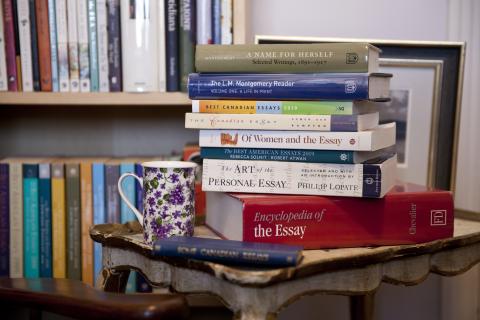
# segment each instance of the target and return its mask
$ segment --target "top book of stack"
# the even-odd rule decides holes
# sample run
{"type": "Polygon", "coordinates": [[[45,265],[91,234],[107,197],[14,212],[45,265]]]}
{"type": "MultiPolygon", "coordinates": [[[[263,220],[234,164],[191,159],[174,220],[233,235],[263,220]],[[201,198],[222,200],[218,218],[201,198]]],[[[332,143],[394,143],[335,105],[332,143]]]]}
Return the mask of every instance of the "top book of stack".
{"type": "Polygon", "coordinates": [[[197,72],[205,72],[214,73],[218,72],[233,73],[329,73],[377,73],[379,68],[379,49],[367,43],[321,43],[317,44],[273,44],[251,45],[198,45],[196,51],[195,65],[197,72]]]}

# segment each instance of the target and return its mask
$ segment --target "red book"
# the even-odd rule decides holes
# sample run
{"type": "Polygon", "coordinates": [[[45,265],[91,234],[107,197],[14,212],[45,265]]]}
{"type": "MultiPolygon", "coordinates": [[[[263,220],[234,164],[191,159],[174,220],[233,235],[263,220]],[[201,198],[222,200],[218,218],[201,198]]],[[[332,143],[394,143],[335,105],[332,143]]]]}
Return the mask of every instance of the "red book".
{"type": "Polygon", "coordinates": [[[12,0],[2,0],[3,8],[4,32],[5,43],[6,63],[7,71],[8,91],[18,91],[17,74],[16,47],[15,43],[14,10],[12,0]]]}
{"type": "Polygon", "coordinates": [[[40,81],[41,91],[52,91],[52,82],[51,59],[51,54],[49,30],[48,7],[48,0],[36,0],[35,3],[35,8],[37,29],[38,45],[39,60],[40,74],[40,81]]]}
{"type": "Polygon", "coordinates": [[[254,194],[234,194],[215,192],[207,192],[207,211],[206,224],[215,232],[226,239],[256,242],[282,243],[302,246],[306,249],[409,244],[426,242],[453,236],[454,212],[452,193],[448,191],[435,190],[412,184],[396,186],[381,199],[342,197],[308,196],[254,194]]]}

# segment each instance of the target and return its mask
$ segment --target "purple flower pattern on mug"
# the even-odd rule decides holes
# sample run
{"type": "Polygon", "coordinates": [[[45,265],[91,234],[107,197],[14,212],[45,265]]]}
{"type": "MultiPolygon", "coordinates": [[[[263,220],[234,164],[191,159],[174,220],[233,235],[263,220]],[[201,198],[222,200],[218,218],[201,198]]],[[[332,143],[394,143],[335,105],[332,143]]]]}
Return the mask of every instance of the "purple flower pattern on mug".
{"type": "Polygon", "coordinates": [[[194,181],[195,177],[193,168],[171,168],[167,169],[151,168],[146,167],[144,177],[144,191],[146,195],[144,203],[144,227],[146,229],[144,241],[148,244],[152,244],[156,239],[168,237],[174,235],[193,235],[194,217],[194,181]]]}

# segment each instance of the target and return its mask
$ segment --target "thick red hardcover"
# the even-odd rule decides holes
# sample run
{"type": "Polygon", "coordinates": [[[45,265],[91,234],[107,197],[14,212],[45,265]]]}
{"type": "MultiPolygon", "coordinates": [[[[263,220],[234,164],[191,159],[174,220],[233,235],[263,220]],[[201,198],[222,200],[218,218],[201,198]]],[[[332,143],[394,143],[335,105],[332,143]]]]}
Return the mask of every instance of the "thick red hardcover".
{"type": "Polygon", "coordinates": [[[48,0],[36,0],[35,3],[35,8],[37,28],[38,44],[39,61],[40,71],[40,79],[41,91],[52,91],[52,82],[51,59],[51,54],[50,41],[49,30],[48,7],[48,0]]]}
{"type": "Polygon", "coordinates": [[[452,194],[448,191],[430,190],[421,186],[408,184],[395,186],[383,199],[374,199],[343,197],[263,195],[240,194],[229,194],[243,202],[243,241],[279,243],[301,245],[307,249],[385,245],[392,245],[420,243],[453,236],[454,210],[452,194]]]}

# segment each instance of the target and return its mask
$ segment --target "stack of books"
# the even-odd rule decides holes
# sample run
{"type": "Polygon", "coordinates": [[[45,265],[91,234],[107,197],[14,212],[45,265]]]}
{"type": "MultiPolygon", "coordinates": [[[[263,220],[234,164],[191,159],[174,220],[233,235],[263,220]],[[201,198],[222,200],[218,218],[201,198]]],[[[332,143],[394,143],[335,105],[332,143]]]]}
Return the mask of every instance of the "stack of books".
{"type": "Polygon", "coordinates": [[[158,1],[124,0],[3,0],[0,9],[0,91],[93,92],[158,92],[186,90],[187,75],[193,70],[195,44],[232,44],[233,0],[162,0],[158,1]]]}
{"type": "Polygon", "coordinates": [[[383,100],[388,102],[390,74],[379,73],[379,50],[366,43],[334,43],[326,44],[237,45],[225,46],[197,46],[196,68],[199,73],[190,75],[188,87],[193,112],[186,114],[186,127],[200,129],[199,140],[203,162],[202,190],[207,191],[207,225],[224,238],[233,240],[293,244],[309,249],[376,245],[387,245],[422,242],[450,236],[453,232],[453,202],[450,192],[434,190],[412,185],[395,185],[396,157],[394,150],[395,138],[395,123],[378,124],[383,100]]]}

